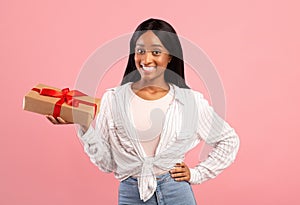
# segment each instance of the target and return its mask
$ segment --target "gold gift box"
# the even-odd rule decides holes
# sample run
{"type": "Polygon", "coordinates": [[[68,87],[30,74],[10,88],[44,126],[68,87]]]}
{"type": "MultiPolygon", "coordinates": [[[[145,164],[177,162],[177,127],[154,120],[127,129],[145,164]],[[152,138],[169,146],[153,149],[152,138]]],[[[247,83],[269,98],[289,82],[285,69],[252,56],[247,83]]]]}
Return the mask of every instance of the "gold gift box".
{"type": "MultiPolygon", "coordinates": [[[[64,103],[62,104],[59,116],[63,119],[68,122],[75,123],[86,126],[89,126],[91,122],[99,111],[100,105],[100,99],[87,96],[76,96],[72,98],[80,101],[77,107],[64,103]],[[96,103],[96,107],[94,106],[96,103]]],[[[57,97],[55,97],[42,95],[38,92],[34,90],[30,90],[25,96],[23,100],[23,109],[28,111],[45,115],[53,115],[54,108],[56,103],[61,99],[57,97]]],[[[44,89],[42,88],[51,89],[57,91],[61,91],[61,89],[42,84],[38,84],[34,89],[44,89]]]]}

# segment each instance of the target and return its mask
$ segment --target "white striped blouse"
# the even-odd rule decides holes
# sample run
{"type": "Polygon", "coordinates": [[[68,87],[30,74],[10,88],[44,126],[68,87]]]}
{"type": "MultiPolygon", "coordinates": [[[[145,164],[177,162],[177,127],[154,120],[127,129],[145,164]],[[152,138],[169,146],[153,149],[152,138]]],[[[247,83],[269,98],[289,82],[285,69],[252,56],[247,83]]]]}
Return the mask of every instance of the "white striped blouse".
{"type": "Polygon", "coordinates": [[[80,129],[78,134],[86,152],[94,164],[101,170],[105,172],[114,172],[116,178],[121,181],[131,176],[137,176],[139,188],[139,192],[141,200],[146,201],[154,194],[157,185],[154,167],[162,170],[169,171],[175,164],[183,161],[186,153],[194,147],[202,140],[213,147],[206,160],[198,163],[196,167],[190,169],[191,175],[190,184],[198,184],[215,177],[231,164],[234,160],[238,151],[240,140],[232,127],[214,112],[213,108],[211,107],[200,92],[189,89],[180,88],[175,85],[170,83],[170,88],[173,93],[173,98],[166,113],[160,140],[154,156],[150,157],[145,156],[136,131],[132,123],[133,121],[130,111],[130,101],[132,97],[131,86],[132,82],[128,83],[114,88],[107,89],[102,98],[100,107],[100,111],[96,119],[95,129],[91,125],[85,134],[80,129]]]}

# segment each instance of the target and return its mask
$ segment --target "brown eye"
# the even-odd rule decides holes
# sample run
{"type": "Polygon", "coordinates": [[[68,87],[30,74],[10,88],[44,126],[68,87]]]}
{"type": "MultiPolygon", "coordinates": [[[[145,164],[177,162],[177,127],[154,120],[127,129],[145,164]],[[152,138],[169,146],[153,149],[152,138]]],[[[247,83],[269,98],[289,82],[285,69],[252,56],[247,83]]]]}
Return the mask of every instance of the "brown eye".
{"type": "Polygon", "coordinates": [[[162,53],[161,52],[160,50],[156,50],[152,51],[152,54],[156,56],[158,56],[162,53]]]}
{"type": "Polygon", "coordinates": [[[139,54],[144,54],[145,52],[145,50],[143,49],[138,48],[137,50],[136,48],[136,53],[139,54]]]}

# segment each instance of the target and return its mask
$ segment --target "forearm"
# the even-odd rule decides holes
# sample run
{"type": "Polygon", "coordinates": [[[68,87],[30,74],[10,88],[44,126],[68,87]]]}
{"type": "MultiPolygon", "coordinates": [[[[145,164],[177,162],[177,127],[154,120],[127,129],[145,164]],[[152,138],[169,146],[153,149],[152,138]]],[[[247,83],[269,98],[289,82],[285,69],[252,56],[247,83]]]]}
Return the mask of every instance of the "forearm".
{"type": "Polygon", "coordinates": [[[240,142],[238,137],[234,130],[230,131],[232,132],[226,134],[226,136],[225,136],[217,142],[205,161],[201,162],[194,168],[190,168],[191,176],[190,183],[194,184],[198,184],[215,177],[219,174],[225,169],[233,163],[236,157],[239,147],[240,142]]]}
{"type": "Polygon", "coordinates": [[[78,131],[78,135],[81,142],[84,148],[85,153],[88,155],[92,163],[96,165],[99,169],[105,172],[111,172],[113,169],[113,162],[109,143],[103,138],[103,133],[96,129],[96,130],[91,126],[86,130],[82,129],[82,128],[78,131]]]}
{"type": "Polygon", "coordinates": [[[81,135],[84,135],[87,131],[87,130],[90,128],[82,125],[81,124],[79,128],[81,135]]]}

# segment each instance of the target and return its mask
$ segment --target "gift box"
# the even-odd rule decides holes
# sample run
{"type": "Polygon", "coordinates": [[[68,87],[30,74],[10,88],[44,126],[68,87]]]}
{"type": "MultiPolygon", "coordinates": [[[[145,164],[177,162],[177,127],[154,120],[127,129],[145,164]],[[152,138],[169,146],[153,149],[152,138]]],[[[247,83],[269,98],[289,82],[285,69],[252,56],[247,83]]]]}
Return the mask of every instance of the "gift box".
{"type": "Polygon", "coordinates": [[[75,90],[69,90],[68,88],[60,89],[43,84],[39,84],[33,88],[25,96],[23,100],[23,109],[29,111],[45,115],[52,115],[55,117],[60,117],[68,122],[75,123],[86,126],[89,126],[91,122],[95,117],[99,110],[100,104],[100,99],[91,97],[79,91],[75,90]]]}

